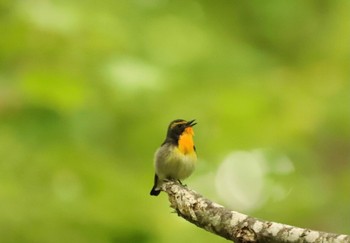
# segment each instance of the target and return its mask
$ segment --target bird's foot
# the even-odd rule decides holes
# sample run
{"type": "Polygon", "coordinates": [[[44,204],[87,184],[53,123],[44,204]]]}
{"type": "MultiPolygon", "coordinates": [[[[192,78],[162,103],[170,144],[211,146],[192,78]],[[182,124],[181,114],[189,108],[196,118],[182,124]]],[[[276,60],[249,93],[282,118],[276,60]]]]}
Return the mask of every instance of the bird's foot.
{"type": "Polygon", "coordinates": [[[172,178],[169,177],[162,180],[165,182],[176,182],[179,180],[172,178]]]}
{"type": "Polygon", "coordinates": [[[178,178],[177,182],[178,180],[179,184],[185,187],[187,187],[187,185],[182,183],[178,178]]]}

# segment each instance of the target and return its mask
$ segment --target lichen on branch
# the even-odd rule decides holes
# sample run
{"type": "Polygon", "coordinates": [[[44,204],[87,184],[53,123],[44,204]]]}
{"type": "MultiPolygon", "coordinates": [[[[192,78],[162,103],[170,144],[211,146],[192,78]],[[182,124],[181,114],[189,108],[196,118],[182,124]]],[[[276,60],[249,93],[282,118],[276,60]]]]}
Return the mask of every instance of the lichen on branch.
{"type": "Polygon", "coordinates": [[[302,228],[292,226],[275,222],[258,219],[238,212],[232,211],[220,205],[205,198],[196,192],[174,181],[168,181],[163,184],[161,189],[168,194],[171,207],[175,209],[179,216],[196,225],[201,228],[232,241],[236,243],[261,242],[295,242],[314,243],[318,242],[343,243],[350,243],[350,236],[346,235],[329,233],[302,228]]]}

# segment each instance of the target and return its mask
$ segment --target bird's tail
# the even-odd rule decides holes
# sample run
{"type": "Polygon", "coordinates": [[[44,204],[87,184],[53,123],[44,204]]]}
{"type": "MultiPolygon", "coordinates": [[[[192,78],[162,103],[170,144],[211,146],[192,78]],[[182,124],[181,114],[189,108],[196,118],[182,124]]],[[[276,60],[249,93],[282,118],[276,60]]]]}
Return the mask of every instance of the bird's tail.
{"type": "Polygon", "coordinates": [[[159,195],[161,191],[159,187],[158,189],[158,180],[159,180],[157,175],[155,173],[154,180],[154,185],[150,193],[150,195],[154,196],[158,196],[159,195]]]}

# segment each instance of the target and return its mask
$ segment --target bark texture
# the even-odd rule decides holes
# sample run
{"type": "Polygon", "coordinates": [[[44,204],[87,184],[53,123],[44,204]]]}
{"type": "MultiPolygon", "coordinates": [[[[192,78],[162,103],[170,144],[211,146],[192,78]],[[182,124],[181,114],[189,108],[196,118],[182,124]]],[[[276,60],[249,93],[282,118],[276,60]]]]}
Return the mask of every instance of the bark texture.
{"type": "Polygon", "coordinates": [[[259,219],[237,212],[229,210],[220,205],[205,198],[196,192],[173,181],[163,183],[162,188],[168,195],[171,207],[175,209],[178,215],[201,228],[230,240],[232,240],[236,243],[261,242],[294,242],[317,243],[321,242],[342,243],[350,243],[350,236],[338,234],[329,233],[296,227],[288,225],[259,219]]]}

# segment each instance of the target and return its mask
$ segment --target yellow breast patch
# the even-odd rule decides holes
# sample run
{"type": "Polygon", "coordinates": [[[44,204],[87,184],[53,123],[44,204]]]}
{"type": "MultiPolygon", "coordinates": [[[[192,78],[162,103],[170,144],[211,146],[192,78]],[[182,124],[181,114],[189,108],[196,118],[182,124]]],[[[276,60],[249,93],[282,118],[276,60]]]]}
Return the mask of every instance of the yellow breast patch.
{"type": "Polygon", "coordinates": [[[193,153],[194,151],[194,144],[193,139],[194,133],[192,127],[187,127],[184,131],[180,136],[178,143],[179,150],[183,153],[186,154],[193,153]]]}

